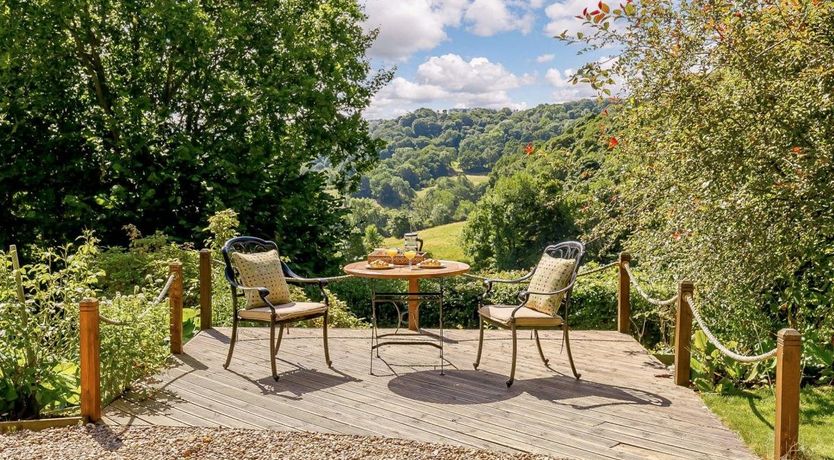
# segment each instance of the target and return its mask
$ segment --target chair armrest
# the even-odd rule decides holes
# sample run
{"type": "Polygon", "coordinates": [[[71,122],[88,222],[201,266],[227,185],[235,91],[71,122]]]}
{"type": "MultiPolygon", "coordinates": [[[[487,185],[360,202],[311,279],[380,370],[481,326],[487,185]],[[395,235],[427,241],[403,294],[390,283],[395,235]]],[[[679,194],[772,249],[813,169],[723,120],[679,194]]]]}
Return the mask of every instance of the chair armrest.
{"type": "Polygon", "coordinates": [[[269,294],[269,290],[264,287],[249,287],[245,286],[232,282],[234,288],[239,289],[244,292],[249,291],[254,291],[258,292],[259,296],[271,311],[274,315],[275,311],[274,305],[267,299],[269,294]]]}
{"type": "Polygon", "coordinates": [[[301,284],[323,284],[325,285],[331,282],[338,281],[346,279],[351,277],[348,275],[328,277],[305,278],[297,275],[295,276],[288,276],[284,278],[290,283],[301,284]]]}

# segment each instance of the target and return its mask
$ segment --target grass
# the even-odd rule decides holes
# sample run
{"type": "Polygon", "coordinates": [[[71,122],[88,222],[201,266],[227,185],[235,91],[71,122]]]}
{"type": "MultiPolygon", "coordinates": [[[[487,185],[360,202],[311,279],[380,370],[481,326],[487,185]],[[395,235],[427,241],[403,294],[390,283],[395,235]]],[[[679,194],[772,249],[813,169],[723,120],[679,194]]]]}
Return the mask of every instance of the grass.
{"type": "MultiPolygon", "coordinates": [[[[775,399],[771,389],[766,388],[728,396],[712,394],[702,394],[703,398],[708,407],[722,419],[730,428],[739,433],[742,438],[755,453],[764,458],[771,458],[773,453],[773,426],[775,414],[775,399]]],[[[805,387],[801,392],[800,435],[800,448],[805,459],[834,459],[834,387],[805,387]]]]}
{"type": "MultiPolygon", "coordinates": [[[[460,239],[465,222],[457,222],[455,223],[447,224],[421,230],[418,233],[420,238],[424,240],[423,248],[431,253],[433,257],[442,259],[453,260],[468,262],[468,258],[464,255],[460,239]]],[[[390,247],[402,246],[402,239],[398,238],[386,238],[383,243],[383,246],[390,247]]]]}
{"type": "Polygon", "coordinates": [[[471,181],[475,186],[478,186],[489,181],[489,176],[487,175],[477,175],[467,174],[466,176],[470,182],[471,181]]]}

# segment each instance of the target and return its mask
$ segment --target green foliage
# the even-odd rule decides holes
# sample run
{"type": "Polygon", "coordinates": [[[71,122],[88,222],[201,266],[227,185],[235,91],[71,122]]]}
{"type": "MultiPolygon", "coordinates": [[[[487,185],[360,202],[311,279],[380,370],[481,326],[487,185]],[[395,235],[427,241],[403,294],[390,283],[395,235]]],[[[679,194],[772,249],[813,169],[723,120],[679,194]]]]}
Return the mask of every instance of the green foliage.
{"type": "Polygon", "coordinates": [[[520,173],[512,176],[499,178],[496,184],[478,203],[475,210],[470,216],[463,234],[466,252],[478,266],[486,266],[507,269],[532,266],[538,259],[542,251],[547,244],[575,238],[576,230],[564,203],[553,199],[559,193],[543,188],[541,183],[528,173],[520,173]]]}
{"type": "Polygon", "coordinates": [[[209,224],[204,230],[208,232],[211,236],[206,240],[206,245],[216,251],[218,251],[222,248],[226,241],[239,235],[238,230],[240,223],[238,217],[238,213],[231,209],[222,210],[217,212],[208,219],[209,224]]]}
{"type": "Polygon", "coordinates": [[[363,239],[363,245],[366,255],[374,250],[373,249],[380,247],[383,240],[383,238],[379,233],[376,226],[372,225],[368,225],[365,229],[365,233],[363,239]]]}
{"type": "MultiPolygon", "coordinates": [[[[612,199],[603,207],[596,207],[599,224],[591,237],[609,241],[625,236],[624,247],[658,271],[696,280],[698,303],[705,318],[723,341],[737,343],[740,353],[755,353],[763,343],[772,343],[774,331],[786,326],[794,327],[811,339],[805,341],[806,377],[830,383],[832,372],[830,354],[834,348],[834,207],[830,206],[834,190],[834,126],[832,122],[834,75],[827,70],[834,57],[834,3],[805,0],[787,3],[671,1],[665,0],[583,17],[592,34],[577,38],[592,48],[613,47],[622,51],[616,60],[592,63],[577,72],[576,79],[602,88],[616,79],[629,96],[612,107],[607,129],[613,154],[601,171],[610,181],[600,185],[612,199]]],[[[705,357],[698,361],[705,373],[718,373],[720,378],[704,377],[715,385],[724,377],[734,382],[742,381],[731,365],[705,357]]]]}
{"type": "MultiPolygon", "coordinates": [[[[78,304],[82,298],[97,296],[97,287],[106,274],[94,263],[99,254],[95,238],[88,232],[78,243],[48,250],[33,248],[35,262],[22,266],[19,272],[26,297],[25,305],[18,302],[11,262],[7,254],[0,252],[0,332],[3,336],[0,347],[0,417],[6,419],[34,418],[44,414],[59,411],[78,404],[79,371],[78,366],[78,304]]],[[[101,325],[102,388],[105,401],[117,396],[130,382],[154,372],[167,356],[166,338],[168,334],[167,307],[151,304],[152,294],[141,291],[127,295],[117,295],[111,300],[101,301],[100,311],[103,316],[126,322],[125,326],[101,325]]]]}
{"type": "Polygon", "coordinates": [[[257,2],[208,4],[157,0],[142,3],[80,0],[75,2],[37,3],[13,1],[0,10],[0,42],[4,43],[0,67],[0,175],[0,243],[37,240],[52,243],[68,240],[83,228],[98,228],[107,244],[125,242],[119,229],[130,223],[148,233],[161,231],[179,241],[201,239],[202,224],[216,211],[230,208],[240,211],[241,231],[276,238],[287,257],[314,265],[344,237],[342,200],[325,191],[329,186],[344,193],[351,192],[360,174],[375,163],[382,143],[370,137],[362,112],[375,92],[391,78],[390,71],[372,72],[365,54],[376,33],[363,31],[364,13],[356,0],[257,2]]]}

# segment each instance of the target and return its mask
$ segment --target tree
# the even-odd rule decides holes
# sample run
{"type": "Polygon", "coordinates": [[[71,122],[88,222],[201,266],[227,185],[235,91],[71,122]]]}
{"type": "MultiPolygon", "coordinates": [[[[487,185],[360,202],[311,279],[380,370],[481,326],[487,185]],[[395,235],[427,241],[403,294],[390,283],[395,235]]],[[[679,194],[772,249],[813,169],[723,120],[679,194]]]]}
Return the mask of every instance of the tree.
{"type": "Polygon", "coordinates": [[[477,208],[470,215],[463,233],[464,249],[477,265],[503,269],[528,268],[533,265],[547,244],[575,238],[575,229],[567,211],[562,203],[551,198],[559,195],[550,191],[545,194],[541,185],[528,172],[521,172],[510,177],[499,178],[493,189],[488,192],[478,203],[477,208]]]}
{"type": "Polygon", "coordinates": [[[594,32],[578,38],[594,47],[606,46],[623,50],[616,60],[588,65],[577,73],[576,80],[588,82],[604,91],[611,82],[620,81],[628,97],[610,111],[613,116],[608,134],[613,155],[618,159],[610,212],[624,216],[599,227],[598,236],[627,233],[626,247],[657,271],[687,277],[698,282],[700,304],[720,329],[748,344],[761,342],[759,336],[789,323],[806,333],[807,343],[830,350],[834,327],[831,307],[834,293],[834,208],[831,204],[834,189],[834,77],[829,64],[834,61],[834,3],[805,0],[790,2],[666,1],[629,3],[622,9],[601,8],[583,19],[594,32]]]}
{"type": "Polygon", "coordinates": [[[38,3],[12,1],[0,10],[0,152],[0,244],[41,239],[52,242],[74,238],[86,227],[96,228],[106,243],[122,242],[121,226],[133,223],[145,233],[161,230],[181,240],[196,240],[213,212],[229,208],[238,211],[243,232],[277,238],[285,255],[305,261],[327,253],[341,235],[341,201],[325,191],[328,185],[345,192],[354,188],[360,174],[373,166],[382,143],[372,139],[361,113],[375,92],[391,78],[390,72],[372,73],[365,53],[376,35],[361,30],[364,14],[355,0],[252,2],[211,4],[162,0],[134,2],[76,0],[68,2],[38,3]],[[338,172],[330,176],[309,167],[322,158],[338,172]]]}

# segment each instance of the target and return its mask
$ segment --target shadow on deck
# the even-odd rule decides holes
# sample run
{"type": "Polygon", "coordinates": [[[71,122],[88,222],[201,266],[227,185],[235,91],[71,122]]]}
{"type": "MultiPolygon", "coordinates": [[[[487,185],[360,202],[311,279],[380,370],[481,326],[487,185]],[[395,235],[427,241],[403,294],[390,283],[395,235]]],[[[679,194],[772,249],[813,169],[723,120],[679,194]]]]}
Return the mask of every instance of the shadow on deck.
{"type": "Polygon", "coordinates": [[[240,338],[229,370],[222,369],[231,331],[221,328],[202,332],[185,346],[185,353],[141,391],[133,391],[105,408],[105,422],[114,425],[223,426],[228,427],[310,431],[392,437],[514,452],[523,451],[575,458],[755,458],[735,434],[723,426],[691,390],[674,385],[666,369],[629,336],[607,331],[572,332],[571,338],[577,365],[584,378],[580,381],[573,380],[564,354],[560,354],[561,335],[545,332],[541,338],[553,369],[544,367],[529,336],[519,340],[519,359],[515,384],[508,390],[505,385],[509,365],[510,343],[507,331],[488,331],[480,371],[471,369],[477,345],[477,330],[446,330],[446,376],[439,375],[437,350],[426,347],[385,347],[374,365],[375,375],[369,375],[370,343],[369,330],[332,329],[329,336],[333,369],[324,364],[320,331],[293,328],[282,344],[278,357],[280,381],[270,378],[267,328],[244,328],[239,331],[240,338]]]}

